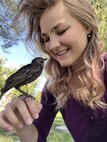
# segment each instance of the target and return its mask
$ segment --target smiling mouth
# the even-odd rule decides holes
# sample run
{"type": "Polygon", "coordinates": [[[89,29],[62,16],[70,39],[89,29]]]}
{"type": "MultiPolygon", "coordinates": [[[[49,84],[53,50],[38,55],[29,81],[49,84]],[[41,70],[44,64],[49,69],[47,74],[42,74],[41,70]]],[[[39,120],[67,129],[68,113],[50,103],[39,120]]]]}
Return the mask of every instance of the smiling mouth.
{"type": "Polygon", "coordinates": [[[57,53],[56,55],[61,56],[68,52],[69,51],[69,47],[68,49],[63,50],[57,53]]]}

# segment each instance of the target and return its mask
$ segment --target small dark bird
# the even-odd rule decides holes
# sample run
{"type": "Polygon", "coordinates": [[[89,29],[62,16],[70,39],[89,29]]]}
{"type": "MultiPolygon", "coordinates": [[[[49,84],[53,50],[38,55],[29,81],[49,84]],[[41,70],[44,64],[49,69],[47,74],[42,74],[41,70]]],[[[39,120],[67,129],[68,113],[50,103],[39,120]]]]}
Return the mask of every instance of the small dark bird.
{"type": "Polygon", "coordinates": [[[5,83],[4,87],[0,90],[0,99],[1,99],[4,93],[5,93],[12,88],[15,87],[15,89],[16,89],[22,93],[26,93],[20,89],[20,87],[27,84],[32,82],[38,78],[41,74],[44,66],[44,61],[48,59],[45,58],[44,60],[42,57],[38,57],[34,59],[33,59],[31,63],[26,65],[22,67],[17,71],[9,77],[7,79],[5,82],[5,83]]]}

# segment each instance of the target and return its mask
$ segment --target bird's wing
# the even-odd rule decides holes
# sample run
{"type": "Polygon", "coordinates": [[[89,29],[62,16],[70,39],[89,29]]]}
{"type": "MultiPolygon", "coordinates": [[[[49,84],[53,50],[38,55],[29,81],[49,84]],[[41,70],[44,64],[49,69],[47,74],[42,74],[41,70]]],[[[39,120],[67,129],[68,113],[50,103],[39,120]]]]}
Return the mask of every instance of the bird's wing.
{"type": "Polygon", "coordinates": [[[5,82],[5,88],[7,85],[8,87],[10,83],[11,88],[15,86],[24,80],[27,76],[27,71],[28,73],[31,67],[30,63],[29,65],[27,65],[21,68],[16,72],[9,77],[7,79],[5,82]]]}
{"type": "Polygon", "coordinates": [[[6,83],[10,84],[9,83],[15,84],[13,85],[15,86],[21,83],[22,82],[24,82],[30,78],[40,70],[39,68],[41,67],[37,66],[39,67],[35,66],[37,67],[33,66],[32,67],[29,63],[29,67],[28,64],[25,68],[25,66],[9,77],[6,81],[6,83]]]}
{"type": "Polygon", "coordinates": [[[7,80],[10,80],[19,75],[24,74],[26,73],[24,72],[27,72],[30,67],[31,69],[31,64],[29,64],[27,65],[22,67],[14,73],[9,77],[8,78],[7,80]]]}
{"type": "Polygon", "coordinates": [[[27,76],[25,80],[25,81],[28,80],[30,79],[28,78],[36,78],[36,76],[39,76],[38,72],[40,72],[40,66],[33,66],[32,69],[27,72],[27,76]]]}
{"type": "Polygon", "coordinates": [[[26,78],[24,79],[22,79],[24,80],[20,82],[17,86],[19,86],[19,87],[32,82],[37,79],[40,75],[42,71],[41,67],[39,66],[35,67],[35,65],[32,69],[32,70],[29,71],[26,78]]]}

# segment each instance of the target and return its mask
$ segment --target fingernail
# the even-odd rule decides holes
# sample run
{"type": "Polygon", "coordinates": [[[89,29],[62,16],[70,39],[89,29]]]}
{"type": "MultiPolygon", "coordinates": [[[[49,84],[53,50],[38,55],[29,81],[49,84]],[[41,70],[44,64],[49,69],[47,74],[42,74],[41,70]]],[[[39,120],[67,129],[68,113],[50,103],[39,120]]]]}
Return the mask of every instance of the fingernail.
{"type": "Polygon", "coordinates": [[[35,114],[34,117],[36,120],[39,116],[39,114],[35,114]]]}
{"type": "Polygon", "coordinates": [[[32,124],[33,120],[28,118],[26,121],[27,126],[28,125],[32,124]]]}

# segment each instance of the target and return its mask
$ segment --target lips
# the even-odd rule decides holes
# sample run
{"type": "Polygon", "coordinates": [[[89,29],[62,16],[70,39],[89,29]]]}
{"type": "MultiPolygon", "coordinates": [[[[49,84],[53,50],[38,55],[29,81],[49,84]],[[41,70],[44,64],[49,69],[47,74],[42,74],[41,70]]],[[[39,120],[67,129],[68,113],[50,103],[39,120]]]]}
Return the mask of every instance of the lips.
{"type": "Polygon", "coordinates": [[[69,47],[68,49],[65,49],[57,53],[56,55],[61,56],[68,52],[69,51],[69,47]]]}

